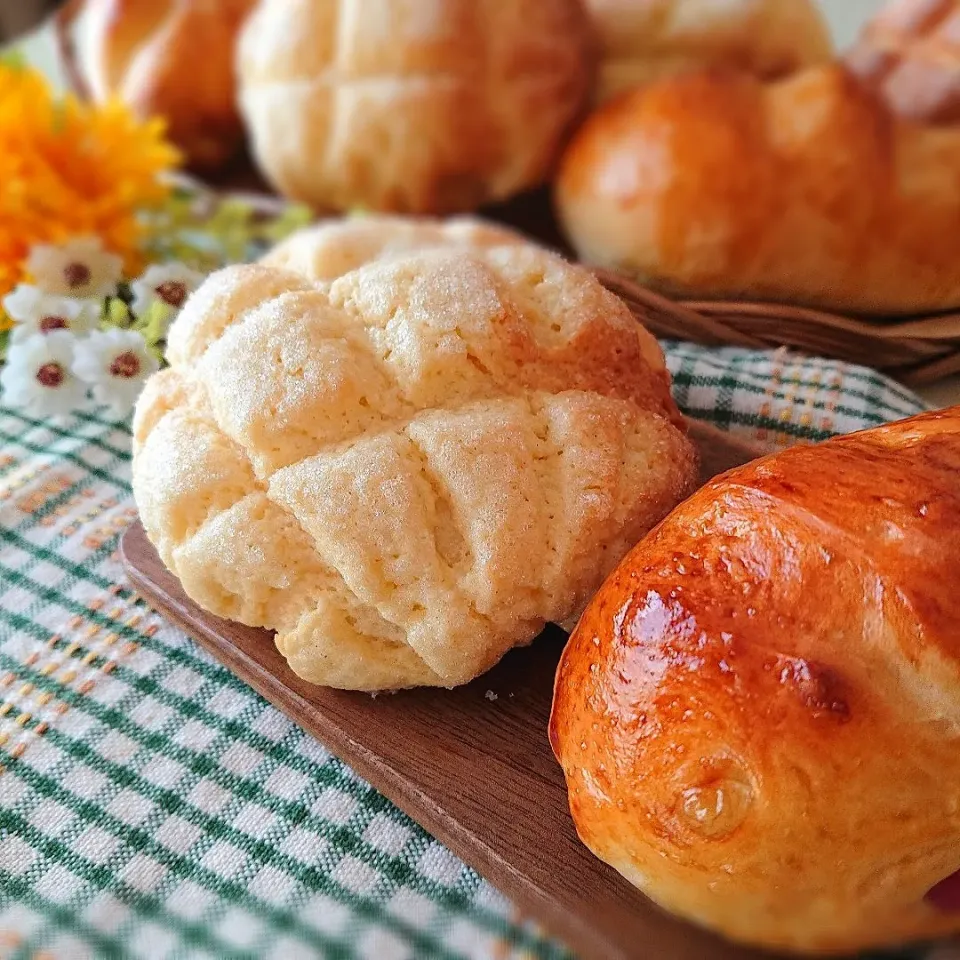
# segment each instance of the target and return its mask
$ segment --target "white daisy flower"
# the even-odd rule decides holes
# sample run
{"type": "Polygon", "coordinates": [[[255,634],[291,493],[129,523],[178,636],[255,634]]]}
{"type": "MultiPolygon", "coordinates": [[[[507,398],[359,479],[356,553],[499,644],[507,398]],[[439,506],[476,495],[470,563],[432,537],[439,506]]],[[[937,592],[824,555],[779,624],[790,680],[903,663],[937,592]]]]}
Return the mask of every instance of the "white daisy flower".
{"type": "Polygon", "coordinates": [[[34,335],[9,346],[6,365],[0,374],[0,386],[3,400],[11,406],[23,408],[29,413],[44,416],[61,416],[73,412],[86,399],[87,387],[71,370],[77,340],[74,334],[66,330],[58,330],[45,335],[34,335]]]}
{"type": "Polygon", "coordinates": [[[51,294],[78,297],[101,298],[115,294],[122,275],[123,262],[121,258],[103,250],[101,239],[94,237],[75,239],[60,246],[39,245],[32,248],[26,264],[28,272],[32,275],[36,286],[51,294]]]}
{"type": "Polygon", "coordinates": [[[155,302],[163,303],[173,313],[179,311],[188,297],[205,279],[204,275],[191,269],[182,263],[173,262],[168,264],[150,266],[131,286],[134,297],[132,308],[136,316],[143,316],[155,302]]]}
{"type": "Polygon", "coordinates": [[[124,416],[130,411],[138,396],[147,377],[159,368],[158,360],[149,352],[145,339],[139,332],[112,328],[105,331],[95,331],[77,344],[73,366],[74,374],[91,386],[95,402],[110,406],[117,415],[124,416]]]}
{"type": "Polygon", "coordinates": [[[11,341],[16,343],[36,334],[46,334],[59,330],[68,330],[74,334],[86,333],[93,325],[97,316],[98,305],[75,299],[48,294],[33,285],[20,284],[2,300],[3,310],[16,322],[11,335],[11,341]]]}

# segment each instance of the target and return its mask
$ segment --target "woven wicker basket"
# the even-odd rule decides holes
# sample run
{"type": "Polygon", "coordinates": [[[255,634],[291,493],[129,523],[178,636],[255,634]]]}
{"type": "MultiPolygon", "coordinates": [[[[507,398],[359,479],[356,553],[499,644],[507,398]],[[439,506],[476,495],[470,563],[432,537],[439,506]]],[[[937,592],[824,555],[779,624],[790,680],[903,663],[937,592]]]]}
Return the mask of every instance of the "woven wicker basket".
{"type": "MultiPolygon", "coordinates": [[[[960,311],[910,319],[854,318],[782,304],[739,302],[676,301],[646,288],[613,271],[598,268],[594,271],[604,285],[624,299],[638,319],[657,336],[687,340],[704,345],[773,348],[785,346],[801,353],[838,359],[872,367],[913,386],[928,384],[960,371],[960,311]]],[[[73,26],[82,0],[69,0],[51,20],[62,73],[79,97],[89,96],[73,48],[73,26]]],[[[554,246],[561,242],[546,199],[531,217],[528,209],[518,219],[509,205],[503,209],[503,220],[554,246]]],[[[280,202],[270,196],[247,196],[270,212],[280,202]]]]}
{"type": "Polygon", "coordinates": [[[627,302],[634,314],[657,336],[689,340],[706,345],[767,348],[785,346],[802,353],[853,362],[878,369],[911,386],[928,384],[960,371],[960,311],[910,319],[853,318],[805,308],[768,303],[676,301],[660,295],[612,271],[597,269],[596,273],[603,283],[627,302]]]}

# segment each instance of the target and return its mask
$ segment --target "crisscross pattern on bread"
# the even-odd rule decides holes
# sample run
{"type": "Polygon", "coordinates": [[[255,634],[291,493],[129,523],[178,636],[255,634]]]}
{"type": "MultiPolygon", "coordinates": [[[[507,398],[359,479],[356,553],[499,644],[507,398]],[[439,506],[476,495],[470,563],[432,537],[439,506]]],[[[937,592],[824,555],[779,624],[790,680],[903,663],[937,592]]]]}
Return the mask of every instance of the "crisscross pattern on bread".
{"type": "Polygon", "coordinates": [[[278,630],[278,645],[297,673],[318,683],[361,689],[464,683],[489,668],[511,647],[531,641],[547,622],[569,622],[625,552],[691,488],[696,461],[669,393],[669,382],[657,344],[588,273],[530,245],[462,252],[436,250],[374,262],[328,283],[265,265],[229,268],[215,275],[191,299],[169,334],[170,367],[148,382],[135,418],[134,486],[145,528],[191,597],[216,614],[278,630]]]}
{"type": "Polygon", "coordinates": [[[358,204],[377,210],[442,213],[473,209],[543,182],[587,98],[591,74],[590,30],[586,15],[578,0],[445,0],[427,3],[404,0],[312,0],[295,3],[265,0],[250,18],[239,47],[240,104],[260,169],[286,194],[328,209],[347,210],[358,204]]]}

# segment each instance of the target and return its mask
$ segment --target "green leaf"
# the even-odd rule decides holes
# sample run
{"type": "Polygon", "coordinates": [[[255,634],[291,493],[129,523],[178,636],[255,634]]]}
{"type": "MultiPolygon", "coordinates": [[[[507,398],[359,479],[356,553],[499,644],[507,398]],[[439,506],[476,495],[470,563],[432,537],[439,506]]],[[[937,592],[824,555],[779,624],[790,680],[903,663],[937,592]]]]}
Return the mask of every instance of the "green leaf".
{"type": "Polygon", "coordinates": [[[156,358],[163,368],[169,365],[168,364],[165,356],[166,344],[166,339],[162,339],[154,343],[146,345],[150,351],[156,358]]]}
{"type": "Polygon", "coordinates": [[[29,65],[28,60],[24,52],[19,48],[13,47],[0,52],[0,64],[9,68],[19,70],[26,69],[29,65]]]}
{"type": "Polygon", "coordinates": [[[166,335],[173,313],[172,309],[166,304],[159,301],[154,301],[145,313],[137,320],[135,327],[143,336],[148,346],[156,352],[155,348],[164,343],[166,335]]]}
{"type": "Polygon", "coordinates": [[[260,232],[263,238],[274,243],[280,242],[292,233],[309,225],[314,219],[314,213],[310,207],[298,204],[291,204],[278,216],[267,222],[260,232]]]}
{"type": "Polygon", "coordinates": [[[105,328],[113,327],[122,328],[126,328],[130,326],[133,320],[133,315],[128,305],[122,300],[118,298],[110,298],[107,301],[103,312],[101,326],[105,328]]]}
{"type": "Polygon", "coordinates": [[[161,209],[144,213],[141,218],[147,233],[143,248],[148,261],[156,263],[179,261],[203,273],[209,273],[229,263],[246,262],[256,259],[272,246],[314,221],[314,212],[303,204],[283,204],[275,216],[264,216],[261,210],[243,197],[220,197],[201,185],[178,184],[161,209]]]}
{"type": "Polygon", "coordinates": [[[118,285],[117,293],[117,297],[126,304],[128,305],[132,304],[134,297],[132,289],[128,281],[122,279],[118,285]]]}

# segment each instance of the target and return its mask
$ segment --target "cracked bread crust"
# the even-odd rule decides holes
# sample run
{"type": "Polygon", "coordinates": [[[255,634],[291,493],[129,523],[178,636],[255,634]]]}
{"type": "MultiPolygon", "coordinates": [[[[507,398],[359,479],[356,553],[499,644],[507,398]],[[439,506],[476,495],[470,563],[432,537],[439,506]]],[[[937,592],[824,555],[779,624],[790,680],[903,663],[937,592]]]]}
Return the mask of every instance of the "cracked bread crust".
{"type": "Polygon", "coordinates": [[[694,488],[697,459],[669,393],[669,378],[657,343],[589,273],[531,245],[468,250],[433,250],[372,262],[329,283],[268,265],[233,267],[213,275],[188,303],[169,334],[170,367],[151,378],[138,403],[134,424],[134,490],[147,534],[190,597],[215,615],[277,630],[277,645],[297,674],[317,684],[362,690],[461,685],[490,668],[512,647],[531,642],[547,622],[570,623],[629,548],[694,488]]]}
{"type": "Polygon", "coordinates": [[[588,104],[594,64],[591,24],[579,0],[398,0],[373,4],[358,0],[260,0],[240,37],[237,60],[239,102],[258,167],[279,191],[322,210],[346,211],[356,207],[402,213],[445,214],[474,210],[547,182],[569,133],[588,104]]]}

